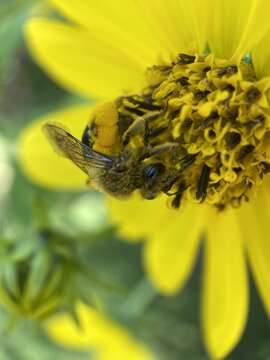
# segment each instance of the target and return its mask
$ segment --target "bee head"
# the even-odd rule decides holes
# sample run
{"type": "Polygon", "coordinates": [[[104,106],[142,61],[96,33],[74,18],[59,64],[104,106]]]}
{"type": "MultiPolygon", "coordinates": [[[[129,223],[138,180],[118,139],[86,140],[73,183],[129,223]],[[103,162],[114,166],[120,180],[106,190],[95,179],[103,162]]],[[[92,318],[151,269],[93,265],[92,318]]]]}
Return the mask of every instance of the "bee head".
{"type": "Polygon", "coordinates": [[[153,199],[161,192],[162,188],[163,180],[166,173],[166,167],[160,162],[155,162],[157,163],[152,163],[145,166],[142,171],[142,185],[141,192],[142,196],[146,199],[153,199]]]}

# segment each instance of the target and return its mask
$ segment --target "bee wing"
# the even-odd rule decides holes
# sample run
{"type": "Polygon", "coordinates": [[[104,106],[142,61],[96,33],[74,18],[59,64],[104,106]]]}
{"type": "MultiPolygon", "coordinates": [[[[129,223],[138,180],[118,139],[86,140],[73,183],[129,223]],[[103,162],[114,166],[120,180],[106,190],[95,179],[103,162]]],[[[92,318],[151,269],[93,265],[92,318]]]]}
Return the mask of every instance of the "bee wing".
{"type": "Polygon", "coordinates": [[[56,124],[44,124],[43,129],[48,138],[56,152],[65,157],[69,159],[88,175],[91,168],[108,169],[113,165],[114,159],[93,150],[60,126],[56,124]]]}

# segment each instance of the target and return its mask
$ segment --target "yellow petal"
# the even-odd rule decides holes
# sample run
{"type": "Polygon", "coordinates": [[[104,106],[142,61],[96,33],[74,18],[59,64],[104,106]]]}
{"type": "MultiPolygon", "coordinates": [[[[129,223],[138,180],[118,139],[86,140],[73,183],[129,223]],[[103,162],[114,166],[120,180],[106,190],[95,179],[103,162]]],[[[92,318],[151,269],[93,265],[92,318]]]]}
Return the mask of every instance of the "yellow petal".
{"type": "Polygon", "coordinates": [[[247,18],[250,12],[250,7],[253,0],[238,1],[232,0],[197,0],[198,3],[201,2],[207,7],[207,14],[205,18],[207,22],[207,38],[211,49],[216,56],[223,58],[230,58],[235,52],[239,44],[246,25],[247,18]]]}
{"type": "MultiPolygon", "coordinates": [[[[244,0],[246,1],[237,1],[237,8],[241,6],[240,10],[245,11],[239,13],[242,20],[244,16],[248,15],[245,20],[246,20],[246,25],[244,29],[239,43],[234,55],[235,58],[241,57],[246,53],[252,51],[255,46],[260,43],[266,34],[269,33],[270,27],[269,17],[270,5],[269,0],[252,0],[250,5],[250,1],[244,0]],[[247,6],[250,7],[249,14],[246,11],[247,6]]],[[[238,23],[238,15],[234,13],[233,18],[232,25],[236,19],[238,23]]],[[[234,5],[235,8],[235,2],[234,5]]]]}
{"type": "Polygon", "coordinates": [[[269,283],[270,275],[270,244],[269,242],[270,226],[269,206],[270,202],[269,190],[264,189],[261,192],[255,204],[254,203],[246,206],[240,211],[242,230],[245,235],[245,241],[250,262],[251,268],[253,274],[264,304],[264,305],[270,317],[270,281],[269,283]]]}
{"type": "Polygon", "coordinates": [[[196,46],[195,51],[198,51],[200,54],[205,52],[209,36],[208,35],[208,25],[209,19],[208,21],[209,10],[208,3],[204,1],[200,0],[192,0],[187,2],[186,0],[178,0],[181,7],[180,15],[182,20],[180,20],[184,25],[184,32],[190,35],[190,41],[194,41],[195,38],[196,46]]]}
{"type": "Polygon", "coordinates": [[[29,20],[25,29],[26,38],[28,46],[33,56],[42,67],[48,73],[63,86],[72,91],[80,93],[87,96],[98,96],[102,97],[113,98],[124,92],[133,90],[142,85],[142,79],[145,68],[138,62],[139,54],[132,55],[127,51],[124,44],[121,50],[116,48],[109,43],[104,43],[94,34],[83,28],[73,26],[57,21],[42,19],[29,20]]]}
{"type": "Polygon", "coordinates": [[[257,77],[260,78],[270,75],[270,34],[269,31],[266,35],[258,45],[253,49],[252,54],[252,58],[256,73],[257,77]]]}
{"type": "Polygon", "coordinates": [[[121,200],[111,197],[107,197],[107,202],[109,209],[111,222],[118,226],[118,232],[125,240],[137,241],[145,237],[151,237],[153,229],[158,221],[169,212],[171,215],[171,210],[167,209],[165,197],[159,197],[153,201],[147,200],[143,200],[138,194],[134,194],[133,196],[125,200],[121,200]]]}
{"type": "Polygon", "coordinates": [[[268,18],[268,12],[270,4],[268,0],[248,0],[235,2],[234,0],[193,0],[195,4],[195,11],[199,24],[199,28],[202,28],[211,49],[216,56],[223,58],[238,60],[246,53],[252,50],[254,46],[260,42],[270,28],[270,24],[268,18]]]}
{"type": "Polygon", "coordinates": [[[97,352],[98,359],[103,360],[111,359],[112,360],[128,359],[135,360],[153,360],[153,358],[149,351],[142,345],[130,336],[127,330],[106,318],[96,310],[79,303],[77,306],[77,313],[81,324],[81,328],[76,327],[72,318],[67,315],[57,316],[53,318],[46,324],[46,328],[50,336],[57,341],[67,346],[78,347],[88,347],[96,350],[97,352]]]}
{"type": "Polygon", "coordinates": [[[137,0],[136,4],[143,14],[145,20],[149,25],[156,38],[163,44],[163,48],[173,56],[176,56],[179,52],[183,52],[193,50],[196,44],[193,44],[197,41],[196,34],[195,24],[191,6],[186,1],[172,0],[167,1],[161,0],[150,0],[146,1],[142,0],[137,0]]]}
{"type": "Polygon", "coordinates": [[[59,315],[54,317],[45,323],[45,328],[48,333],[55,341],[60,343],[65,346],[80,349],[85,349],[89,348],[89,342],[87,333],[82,330],[68,314],[59,315]]]}
{"type": "Polygon", "coordinates": [[[117,3],[110,0],[103,0],[94,2],[87,0],[72,0],[68,1],[62,0],[52,0],[52,3],[66,16],[88,29],[94,34],[99,37],[101,41],[112,44],[117,49],[123,49],[133,56],[137,57],[139,62],[146,66],[156,63],[158,57],[165,57],[169,55],[167,42],[162,42],[159,36],[151,28],[144,13],[137,2],[128,0],[117,3]]]}
{"type": "Polygon", "coordinates": [[[143,58],[148,53],[152,52],[152,64],[156,63],[157,57],[167,61],[170,56],[190,48],[191,43],[195,40],[194,19],[189,11],[190,6],[183,1],[175,0],[170,0],[165,2],[162,0],[150,0],[146,1],[140,0],[135,1],[127,0],[118,4],[109,0],[102,0],[94,3],[89,1],[77,0],[66,1],[64,0],[52,0],[53,3],[67,16],[86,27],[94,31],[98,31],[99,35],[104,39],[109,39],[117,45],[125,46],[133,52],[140,54],[143,58]]]}
{"type": "Polygon", "coordinates": [[[240,228],[237,219],[236,210],[227,210],[226,212],[211,216],[205,244],[205,265],[203,279],[203,298],[202,305],[203,329],[206,346],[208,351],[213,358],[220,359],[224,357],[232,350],[239,340],[242,334],[247,319],[248,301],[248,295],[247,278],[243,247],[240,228]]]}
{"type": "MultiPolygon", "coordinates": [[[[147,273],[155,286],[162,292],[169,295],[177,292],[184,284],[190,274],[197,255],[198,246],[200,242],[200,238],[205,222],[206,212],[196,206],[186,207],[182,212],[170,210],[168,210],[165,216],[156,218],[156,223],[152,230],[151,238],[146,242],[144,252],[144,262],[147,273]]],[[[152,216],[156,216],[157,212],[152,216]]]]}
{"type": "Polygon", "coordinates": [[[80,137],[87,123],[92,107],[88,105],[80,105],[46,115],[31,124],[24,129],[20,135],[17,143],[18,159],[20,165],[24,173],[32,181],[42,186],[52,188],[58,190],[68,190],[85,189],[86,175],[69,160],[58,155],[53,149],[47,138],[41,129],[43,124],[49,122],[55,122],[64,125],[75,136],[80,137]]]}
{"type": "Polygon", "coordinates": [[[153,201],[143,200],[137,195],[128,200],[124,201],[109,199],[110,214],[112,222],[119,225],[119,233],[126,239],[135,240],[147,238],[144,251],[144,260],[146,271],[155,286],[165,293],[170,294],[175,292],[183,285],[191,270],[195,259],[202,229],[206,213],[205,209],[198,209],[192,206],[186,207],[181,211],[173,210],[166,206],[166,197],[161,196],[153,201]],[[192,227],[190,222],[192,218],[192,227]]]}

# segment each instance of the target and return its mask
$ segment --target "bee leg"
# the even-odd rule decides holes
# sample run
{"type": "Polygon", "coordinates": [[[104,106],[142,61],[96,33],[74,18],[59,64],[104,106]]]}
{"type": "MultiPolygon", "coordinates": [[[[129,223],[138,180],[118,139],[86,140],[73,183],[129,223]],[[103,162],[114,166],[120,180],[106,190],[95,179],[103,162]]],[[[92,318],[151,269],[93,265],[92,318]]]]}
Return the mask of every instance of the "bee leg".
{"type": "Polygon", "coordinates": [[[176,172],[168,177],[163,187],[162,192],[168,196],[173,196],[177,194],[178,192],[178,190],[177,190],[174,192],[170,192],[171,188],[173,187],[175,183],[179,181],[180,179],[181,174],[177,171],[176,172]]]}
{"type": "Polygon", "coordinates": [[[163,193],[170,197],[170,196],[174,196],[177,195],[179,190],[177,189],[176,191],[172,192],[170,192],[171,188],[175,185],[174,184],[180,180],[180,176],[178,172],[175,174],[170,176],[167,180],[166,185],[162,188],[163,193]]]}
{"type": "Polygon", "coordinates": [[[143,131],[144,131],[144,142],[146,137],[148,137],[147,133],[149,133],[149,124],[153,121],[157,119],[160,114],[160,111],[154,111],[146,114],[137,118],[129,127],[125,132],[123,135],[123,145],[125,146],[128,144],[132,137],[138,134],[143,131]]]}
{"type": "Polygon", "coordinates": [[[123,145],[126,146],[130,141],[133,136],[138,134],[139,133],[144,129],[145,125],[145,121],[143,117],[138,117],[129,127],[125,132],[123,135],[123,145]]]}
{"type": "Polygon", "coordinates": [[[174,196],[174,198],[171,203],[171,206],[176,209],[179,209],[184,191],[189,187],[182,181],[181,181],[177,188],[178,189],[174,192],[169,192],[169,191],[171,188],[175,183],[175,182],[179,180],[179,175],[178,177],[174,177],[171,181],[169,186],[165,187],[167,188],[162,191],[169,197],[174,196]]]}
{"type": "Polygon", "coordinates": [[[168,129],[168,126],[160,126],[162,127],[158,127],[150,129],[146,129],[144,138],[144,142],[145,146],[148,146],[150,141],[150,140],[154,139],[163,133],[168,129]]]}
{"type": "Polygon", "coordinates": [[[197,155],[198,154],[188,154],[186,155],[180,159],[180,163],[181,167],[180,170],[183,171],[189,167],[195,162],[197,155]]]}
{"type": "Polygon", "coordinates": [[[148,146],[149,145],[150,133],[149,122],[147,121],[145,121],[144,136],[144,146],[148,146]]]}
{"type": "Polygon", "coordinates": [[[179,144],[174,142],[167,142],[167,143],[160,145],[158,145],[152,148],[148,148],[143,156],[143,160],[152,156],[159,155],[170,152],[175,153],[179,144]]]}

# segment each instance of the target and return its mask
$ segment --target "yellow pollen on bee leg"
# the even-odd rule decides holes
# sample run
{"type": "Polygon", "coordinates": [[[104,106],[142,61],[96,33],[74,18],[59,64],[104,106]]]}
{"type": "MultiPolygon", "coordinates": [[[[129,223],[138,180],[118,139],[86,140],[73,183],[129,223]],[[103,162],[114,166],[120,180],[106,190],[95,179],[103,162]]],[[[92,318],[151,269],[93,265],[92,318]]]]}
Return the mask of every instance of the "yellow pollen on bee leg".
{"type": "Polygon", "coordinates": [[[93,150],[97,151],[106,155],[113,155],[119,153],[119,145],[118,122],[118,113],[117,108],[114,102],[107,102],[98,106],[92,113],[89,122],[89,127],[91,130],[91,139],[93,143],[93,150]]]}

